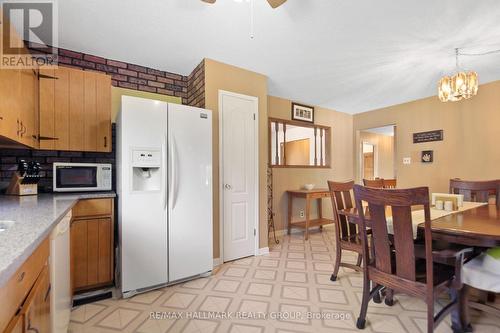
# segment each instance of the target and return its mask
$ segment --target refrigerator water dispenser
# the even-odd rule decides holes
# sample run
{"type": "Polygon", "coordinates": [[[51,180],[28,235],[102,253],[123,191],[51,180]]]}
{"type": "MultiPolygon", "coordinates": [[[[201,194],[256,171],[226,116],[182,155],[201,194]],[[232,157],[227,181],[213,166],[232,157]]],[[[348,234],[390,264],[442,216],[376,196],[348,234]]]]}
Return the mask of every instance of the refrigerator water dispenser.
{"type": "Polygon", "coordinates": [[[132,191],[157,191],[161,190],[162,179],[161,168],[161,150],[134,150],[132,152],[132,191]]]}

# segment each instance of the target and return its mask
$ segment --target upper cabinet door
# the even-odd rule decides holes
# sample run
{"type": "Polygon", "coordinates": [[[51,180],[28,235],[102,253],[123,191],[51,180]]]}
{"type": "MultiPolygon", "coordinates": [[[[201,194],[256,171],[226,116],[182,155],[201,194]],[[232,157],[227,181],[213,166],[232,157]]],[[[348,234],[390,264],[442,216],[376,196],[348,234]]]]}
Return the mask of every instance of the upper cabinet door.
{"type": "Polygon", "coordinates": [[[55,72],[56,79],[53,80],[54,86],[54,97],[57,96],[54,100],[54,128],[56,140],[54,140],[54,149],[59,150],[70,150],[70,96],[69,94],[70,88],[69,84],[70,80],[70,73],[71,69],[64,67],[59,67],[55,72]]]}
{"type": "Polygon", "coordinates": [[[40,71],[41,76],[39,84],[39,149],[48,149],[52,150],[55,149],[55,142],[58,138],[55,129],[55,80],[55,70],[52,68],[41,68],[40,71]]]}
{"type": "Polygon", "coordinates": [[[39,141],[40,149],[59,150],[70,150],[69,139],[69,73],[71,69],[63,67],[55,68],[46,67],[39,70],[41,75],[39,82],[39,141]]]}
{"type": "Polygon", "coordinates": [[[42,73],[45,77],[40,78],[40,149],[46,149],[80,151],[111,152],[111,78],[105,74],[64,67],[60,67],[56,69],[43,69],[42,73]]]}
{"type": "Polygon", "coordinates": [[[97,126],[96,89],[97,73],[85,71],[84,74],[84,151],[97,151],[97,126]]]}
{"type": "Polygon", "coordinates": [[[112,148],[111,121],[111,76],[98,74],[96,78],[96,100],[97,122],[97,151],[104,152],[111,152],[112,148]]]}
{"type": "Polygon", "coordinates": [[[39,133],[38,123],[38,70],[28,69],[23,69],[21,72],[21,95],[19,96],[21,104],[20,109],[20,122],[21,126],[20,131],[20,142],[32,148],[38,148],[38,131],[39,133]]]}
{"type": "Polygon", "coordinates": [[[70,150],[77,151],[84,151],[85,147],[84,136],[85,131],[84,122],[84,72],[79,70],[71,70],[69,76],[69,128],[70,150]]]}
{"type": "Polygon", "coordinates": [[[17,141],[19,140],[20,128],[19,124],[21,87],[21,71],[14,69],[0,69],[0,135],[9,139],[17,141]]]}

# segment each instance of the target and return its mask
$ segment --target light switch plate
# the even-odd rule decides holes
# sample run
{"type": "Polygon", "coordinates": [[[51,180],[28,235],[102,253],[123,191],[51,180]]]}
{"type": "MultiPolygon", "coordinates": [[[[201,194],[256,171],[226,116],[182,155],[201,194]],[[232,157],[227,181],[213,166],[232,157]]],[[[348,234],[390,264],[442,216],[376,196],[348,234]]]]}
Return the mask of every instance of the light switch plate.
{"type": "Polygon", "coordinates": [[[411,157],[406,157],[404,158],[403,159],[403,164],[406,165],[410,165],[411,163],[411,157]]]}

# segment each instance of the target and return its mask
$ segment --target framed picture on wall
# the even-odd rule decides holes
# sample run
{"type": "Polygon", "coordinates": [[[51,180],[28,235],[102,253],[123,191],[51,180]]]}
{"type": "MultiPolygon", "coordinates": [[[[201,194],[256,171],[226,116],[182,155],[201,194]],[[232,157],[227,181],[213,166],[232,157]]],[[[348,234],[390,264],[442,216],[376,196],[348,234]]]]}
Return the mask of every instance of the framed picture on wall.
{"type": "Polygon", "coordinates": [[[428,150],[426,151],[422,151],[421,159],[422,163],[432,163],[433,161],[433,152],[432,150],[428,150]]]}
{"type": "Polygon", "coordinates": [[[296,103],[292,103],[292,110],[291,119],[293,120],[297,120],[312,123],[314,123],[314,107],[300,104],[296,103]]]}

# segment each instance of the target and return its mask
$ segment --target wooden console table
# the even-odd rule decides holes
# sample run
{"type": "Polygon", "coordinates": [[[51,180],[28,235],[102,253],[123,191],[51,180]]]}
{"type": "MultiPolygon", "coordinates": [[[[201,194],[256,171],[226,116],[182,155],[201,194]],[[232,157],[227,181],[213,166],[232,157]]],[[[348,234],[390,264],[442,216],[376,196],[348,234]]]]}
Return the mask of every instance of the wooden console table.
{"type": "Polygon", "coordinates": [[[323,218],[322,211],[322,199],[325,198],[330,197],[330,193],[328,189],[315,189],[311,190],[291,190],[287,191],[288,195],[288,234],[290,234],[292,227],[297,227],[305,230],[305,240],[308,240],[310,227],[321,227],[327,224],[332,224],[334,221],[330,219],[323,218]],[[292,217],[293,199],[295,198],[304,198],[306,202],[305,209],[305,221],[292,222],[292,217]],[[311,203],[312,200],[317,200],[318,208],[318,218],[312,220],[310,219],[311,203]]]}

